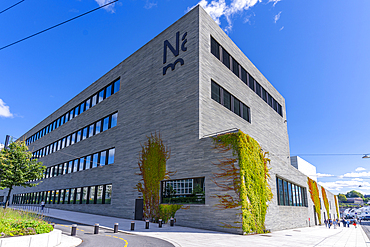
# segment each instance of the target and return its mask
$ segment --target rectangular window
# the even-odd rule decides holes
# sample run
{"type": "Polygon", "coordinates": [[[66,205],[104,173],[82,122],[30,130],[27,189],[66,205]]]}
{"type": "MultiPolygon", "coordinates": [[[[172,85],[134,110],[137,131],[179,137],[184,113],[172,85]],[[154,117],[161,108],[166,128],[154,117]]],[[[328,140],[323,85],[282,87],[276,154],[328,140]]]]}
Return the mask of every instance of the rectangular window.
{"type": "Polygon", "coordinates": [[[231,94],[225,90],[223,90],[223,102],[224,100],[223,104],[227,109],[231,110],[231,94]]]}
{"type": "Polygon", "coordinates": [[[110,85],[106,88],[106,98],[110,97],[112,93],[112,84],[110,85]]]}
{"type": "Polygon", "coordinates": [[[220,90],[220,86],[214,82],[212,80],[211,83],[211,98],[216,101],[216,102],[221,103],[220,90]]]}
{"type": "Polygon", "coordinates": [[[77,172],[78,170],[78,165],[79,161],[77,158],[75,161],[74,159],[73,172],[77,172]]]}
{"type": "Polygon", "coordinates": [[[71,134],[71,141],[70,145],[73,145],[75,143],[76,137],[76,133],[72,133],[74,134],[71,134]]]}
{"type": "Polygon", "coordinates": [[[258,96],[262,97],[261,91],[261,87],[262,88],[260,84],[256,81],[255,84],[256,84],[255,91],[258,96]]]}
{"type": "Polygon", "coordinates": [[[80,171],[84,170],[84,158],[80,158],[79,167],[79,171],[80,171]]]}
{"type": "Polygon", "coordinates": [[[105,89],[104,91],[104,89],[100,91],[98,95],[98,103],[99,103],[104,100],[105,89]]]}
{"type": "Polygon", "coordinates": [[[106,152],[108,151],[102,151],[100,154],[100,166],[105,166],[106,164],[106,152]]]}
{"type": "Polygon", "coordinates": [[[82,131],[80,129],[78,132],[77,130],[76,139],[76,143],[80,141],[81,139],[81,135],[82,131]]]}
{"type": "Polygon", "coordinates": [[[68,147],[70,144],[70,140],[71,136],[67,136],[66,139],[66,145],[64,146],[68,147]]]}
{"type": "Polygon", "coordinates": [[[278,180],[278,191],[279,195],[278,199],[279,201],[279,205],[284,205],[284,198],[283,183],[282,181],[279,177],[278,180]]]}
{"type": "Polygon", "coordinates": [[[71,188],[73,189],[70,189],[70,195],[69,204],[75,204],[75,193],[76,189],[75,188],[71,188]]]}
{"type": "Polygon", "coordinates": [[[63,166],[63,174],[62,172],[63,175],[68,173],[68,164],[66,161],[63,166]]]}
{"type": "Polygon", "coordinates": [[[267,101],[268,105],[270,105],[272,108],[272,101],[273,99],[271,95],[269,93],[268,95],[268,103],[267,101]]]}
{"type": "Polygon", "coordinates": [[[232,59],[233,72],[238,78],[239,76],[239,64],[233,57],[232,59]]]}
{"type": "Polygon", "coordinates": [[[267,97],[267,91],[262,87],[261,86],[262,94],[262,98],[267,104],[267,99],[268,95],[267,97]]]}
{"type": "Polygon", "coordinates": [[[120,87],[120,80],[118,80],[114,82],[114,89],[113,94],[119,91],[120,87]]]}
{"type": "Polygon", "coordinates": [[[88,187],[83,187],[82,193],[82,197],[81,202],[82,200],[82,204],[87,204],[88,202],[88,187]]]}
{"type": "Polygon", "coordinates": [[[90,169],[91,167],[91,155],[89,155],[85,157],[85,169],[90,169]]]}
{"type": "Polygon", "coordinates": [[[74,110],[72,109],[69,114],[69,120],[72,120],[74,116],[74,110]]]}
{"type": "Polygon", "coordinates": [[[55,191],[51,191],[50,198],[50,199],[49,203],[51,204],[55,203],[54,202],[55,191]]]}
{"type": "Polygon", "coordinates": [[[102,131],[104,131],[108,129],[109,125],[109,117],[107,117],[103,119],[103,127],[102,131]]]}
{"type": "Polygon", "coordinates": [[[242,107],[243,105],[243,119],[244,119],[249,122],[251,122],[250,117],[250,108],[247,106],[243,104],[242,107]]]}
{"type": "Polygon", "coordinates": [[[102,204],[103,202],[103,185],[99,186],[97,186],[97,190],[96,203],[98,204],[102,204]]]}
{"type": "Polygon", "coordinates": [[[57,176],[58,174],[58,166],[54,166],[53,173],[53,177],[57,176]]]}
{"type": "Polygon", "coordinates": [[[95,204],[95,186],[90,186],[90,191],[89,200],[89,204],[95,204]]]}
{"type": "Polygon", "coordinates": [[[224,61],[222,61],[225,66],[230,69],[230,56],[228,52],[224,49],[222,49],[222,60],[224,61]]]}
{"type": "Polygon", "coordinates": [[[278,102],[277,104],[277,108],[278,106],[277,110],[278,114],[282,116],[283,116],[282,113],[282,107],[278,102]]]}
{"type": "Polygon", "coordinates": [[[64,189],[63,189],[61,191],[60,189],[60,194],[59,198],[60,196],[59,203],[59,204],[63,204],[64,202],[64,195],[65,197],[64,193],[64,189]]]}
{"type": "Polygon", "coordinates": [[[254,81],[253,77],[250,75],[249,76],[249,85],[248,86],[254,91],[255,90],[254,81]]]}
{"type": "Polygon", "coordinates": [[[109,151],[108,161],[108,165],[111,164],[115,163],[114,162],[115,148],[111,149],[109,151]]]}
{"type": "Polygon", "coordinates": [[[91,102],[91,107],[95,106],[97,101],[97,97],[96,93],[93,97],[92,95],[91,102]]]}
{"type": "Polygon", "coordinates": [[[100,133],[101,129],[101,121],[97,121],[99,122],[96,122],[95,127],[95,135],[100,133]]]}
{"type": "MultiPolygon", "coordinates": [[[[65,118],[64,114],[63,116],[61,116],[60,120],[61,118],[60,122],[60,125],[63,125],[65,122],[64,118],[65,118]]],[[[47,134],[47,131],[46,132],[47,134]]]]}
{"type": "Polygon", "coordinates": [[[88,137],[92,137],[94,134],[94,124],[91,124],[89,127],[89,133],[88,137]]]}
{"type": "Polygon", "coordinates": [[[70,189],[65,189],[64,197],[64,201],[63,199],[64,204],[69,204],[69,199],[70,189]]]}
{"type": "Polygon", "coordinates": [[[65,123],[69,121],[69,113],[66,113],[65,116],[65,123]]]}
{"type": "Polygon", "coordinates": [[[105,197],[104,204],[109,204],[111,203],[112,189],[112,185],[105,185],[105,194],[104,192],[105,197]]]}
{"type": "Polygon", "coordinates": [[[68,173],[72,173],[73,169],[73,161],[69,161],[68,164],[68,173]]]}
{"type": "Polygon", "coordinates": [[[87,111],[90,107],[91,98],[90,98],[86,100],[85,105],[85,111],[87,111]]]}
{"type": "Polygon", "coordinates": [[[96,168],[98,166],[98,162],[99,154],[97,153],[95,154],[93,154],[92,167],[92,168],[96,168]]]}
{"type": "Polygon", "coordinates": [[[85,105],[84,101],[82,104],[81,102],[80,109],[80,113],[79,114],[83,113],[84,111],[85,105]]]}
{"type": "Polygon", "coordinates": [[[78,116],[79,114],[79,106],[76,106],[74,110],[74,117],[78,116]]]}
{"type": "Polygon", "coordinates": [[[111,128],[115,127],[117,125],[117,121],[118,113],[116,113],[112,115],[111,120],[111,128]]]}
{"type": "Polygon", "coordinates": [[[60,164],[59,167],[58,171],[58,175],[63,175],[63,165],[65,164],[60,164]]]}
{"type": "Polygon", "coordinates": [[[293,199],[292,188],[292,184],[288,182],[288,186],[289,200],[289,205],[292,206],[293,206],[293,199]]]}
{"type": "Polygon", "coordinates": [[[60,192],[61,191],[57,190],[55,192],[54,200],[54,204],[58,204],[59,202],[60,192]]]}
{"type": "Polygon", "coordinates": [[[213,38],[211,36],[211,52],[216,58],[220,59],[220,46],[217,41],[213,38]]]}
{"type": "Polygon", "coordinates": [[[65,147],[66,139],[67,138],[63,138],[61,142],[61,149],[63,149],[65,147]]]}
{"type": "Polygon", "coordinates": [[[238,115],[241,116],[240,105],[240,101],[238,99],[234,98],[234,107],[233,112],[238,115]]]}
{"type": "Polygon", "coordinates": [[[289,199],[288,194],[289,196],[288,191],[288,182],[284,180],[283,182],[284,186],[284,197],[285,195],[284,202],[285,200],[284,205],[289,205],[289,199]]]}
{"type": "Polygon", "coordinates": [[[59,140],[57,144],[57,151],[61,149],[61,140],[59,140]]]}
{"type": "Polygon", "coordinates": [[[76,195],[75,196],[76,200],[75,198],[75,204],[81,204],[82,200],[81,201],[82,188],[76,188],[75,191],[76,195]]]}
{"type": "Polygon", "coordinates": [[[85,127],[82,132],[82,140],[86,139],[87,138],[88,128],[89,127],[85,127]]]}

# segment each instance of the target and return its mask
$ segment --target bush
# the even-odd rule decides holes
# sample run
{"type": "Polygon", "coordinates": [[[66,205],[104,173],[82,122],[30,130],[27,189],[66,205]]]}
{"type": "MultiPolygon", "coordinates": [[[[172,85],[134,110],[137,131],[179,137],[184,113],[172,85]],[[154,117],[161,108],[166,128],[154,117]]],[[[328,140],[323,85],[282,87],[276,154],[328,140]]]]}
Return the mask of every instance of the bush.
{"type": "Polygon", "coordinates": [[[159,206],[160,214],[160,218],[162,219],[164,223],[167,223],[170,218],[175,218],[175,214],[182,206],[183,205],[173,204],[160,204],[159,206]]]}
{"type": "Polygon", "coordinates": [[[0,219],[0,229],[1,237],[5,237],[18,236],[39,234],[44,233],[48,233],[53,230],[53,227],[41,218],[36,214],[8,209],[4,209],[0,214],[1,218],[0,219]]]}

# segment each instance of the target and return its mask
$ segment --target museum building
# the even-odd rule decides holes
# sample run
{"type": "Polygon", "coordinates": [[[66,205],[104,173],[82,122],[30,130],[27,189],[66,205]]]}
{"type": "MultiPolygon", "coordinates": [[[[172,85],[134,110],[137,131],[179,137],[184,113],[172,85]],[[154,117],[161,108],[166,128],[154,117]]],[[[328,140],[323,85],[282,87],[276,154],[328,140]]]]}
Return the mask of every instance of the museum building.
{"type": "MultiPolygon", "coordinates": [[[[161,184],[164,189],[170,184],[176,195],[172,201],[187,205],[188,209],[180,209],[176,214],[176,224],[215,230],[241,233],[239,229],[229,229],[221,227],[219,222],[234,223],[238,209],[220,210],[214,206],[219,202],[215,196],[220,190],[212,180],[216,161],[222,157],[214,148],[214,135],[241,131],[256,140],[264,151],[269,151],[270,185],[273,197],[268,206],[265,222],[266,229],[277,230],[314,225],[316,220],[313,203],[310,197],[306,175],[291,165],[287,128],[285,100],[282,96],[203,9],[197,6],[161,33],[23,135],[19,140],[25,140],[33,155],[47,167],[42,182],[38,186],[29,188],[14,188],[12,194],[12,204],[21,205],[38,204],[45,199],[47,207],[133,219],[142,219],[142,196],[135,187],[141,178],[138,174],[138,163],[141,147],[152,133],[160,133],[162,139],[172,153],[167,162],[167,171],[177,172],[161,184]],[[195,200],[187,199],[196,191],[204,196],[195,200]]],[[[336,217],[335,196],[327,191],[327,195],[330,205],[330,217],[336,217]]],[[[161,197],[162,203],[169,203],[166,192],[162,188],[161,197]]],[[[6,191],[0,191],[0,196],[6,195],[6,191]]]]}

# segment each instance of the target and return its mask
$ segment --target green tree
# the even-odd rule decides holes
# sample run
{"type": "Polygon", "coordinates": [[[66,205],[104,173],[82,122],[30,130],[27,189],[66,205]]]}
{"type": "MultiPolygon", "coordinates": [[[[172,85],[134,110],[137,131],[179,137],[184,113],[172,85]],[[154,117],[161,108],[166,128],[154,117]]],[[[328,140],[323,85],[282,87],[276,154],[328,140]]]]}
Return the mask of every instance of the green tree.
{"type": "Polygon", "coordinates": [[[10,144],[7,149],[3,149],[0,153],[0,190],[9,189],[8,194],[6,200],[6,206],[8,205],[10,196],[13,188],[17,186],[30,187],[39,185],[30,181],[41,179],[44,171],[46,167],[42,165],[42,162],[38,162],[37,159],[31,159],[32,155],[24,141],[17,141],[10,144]]]}
{"type": "Polygon", "coordinates": [[[346,194],[347,199],[348,198],[353,198],[355,197],[364,198],[364,197],[361,193],[354,190],[351,191],[346,194]]]}
{"type": "Polygon", "coordinates": [[[347,200],[346,195],[339,193],[338,196],[338,200],[341,202],[346,202],[347,200]]]}

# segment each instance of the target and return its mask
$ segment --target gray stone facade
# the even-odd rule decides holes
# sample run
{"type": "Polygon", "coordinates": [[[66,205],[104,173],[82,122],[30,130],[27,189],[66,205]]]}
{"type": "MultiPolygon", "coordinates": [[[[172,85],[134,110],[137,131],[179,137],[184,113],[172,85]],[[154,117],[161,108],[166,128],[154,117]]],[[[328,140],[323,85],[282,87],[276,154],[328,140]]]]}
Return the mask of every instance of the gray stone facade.
{"type": "MultiPolygon", "coordinates": [[[[270,152],[271,186],[274,196],[269,205],[266,220],[266,229],[276,230],[308,226],[308,218],[313,219],[313,204],[308,194],[308,207],[279,206],[277,200],[276,175],[300,186],[307,187],[307,177],[290,165],[289,144],[286,121],[285,100],[251,62],[201,7],[196,7],[137,51],[26,133],[20,139],[29,137],[116,79],[120,77],[120,91],[29,145],[30,150],[37,150],[107,115],[118,112],[118,121],[117,126],[39,159],[48,167],[79,157],[113,147],[116,151],[114,164],[45,179],[35,188],[14,188],[14,194],[106,184],[111,183],[113,188],[111,204],[52,204],[48,207],[133,219],[135,200],[140,196],[134,187],[140,179],[138,175],[138,162],[141,145],[151,133],[160,132],[165,143],[171,150],[171,157],[167,163],[167,170],[177,172],[170,179],[179,179],[205,177],[205,192],[206,196],[204,205],[190,205],[188,209],[178,211],[176,215],[177,224],[215,230],[241,233],[240,230],[221,228],[221,222],[231,223],[237,220],[237,210],[217,210],[214,205],[219,201],[212,196],[219,193],[218,188],[211,180],[217,160],[222,157],[213,147],[212,139],[206,136],[221,131],[236,128],[249,135],[259,142],[264,151],[270,152]],[[282,117],[218,60],[210,51],[210,36],[217,40],[239,63],[243,67],[282,105],[282,117]],[[251,111],[251,124],[215,101],[211,97],[211,79],[249,106],[251,111]],[[164,41],[168,40],[175,48],[177,31],[179,34],[179,54],[176,58],[167,47],[166,64],[163,60],[164,41]],[[163,76],[163,68],[181,57],[184,63],[177,63],[172,71],[170,67],[163,76]],[[185,49],[181,49],[186,38],[185,49]]],[[[335,214],[334,196],[328,192],[332,213],[335,214]]],[[[2,191],[0,196],[6,193],[2,191]]]]}

